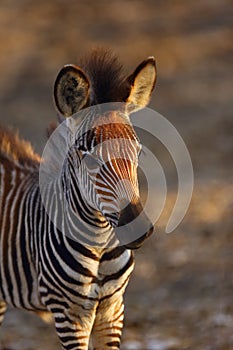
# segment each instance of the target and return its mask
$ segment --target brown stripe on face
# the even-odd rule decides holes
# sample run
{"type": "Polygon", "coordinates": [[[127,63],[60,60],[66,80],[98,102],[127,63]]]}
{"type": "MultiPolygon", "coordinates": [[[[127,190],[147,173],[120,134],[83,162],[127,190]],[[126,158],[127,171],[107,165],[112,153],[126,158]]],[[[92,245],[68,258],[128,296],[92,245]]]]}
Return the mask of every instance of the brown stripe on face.
{"type": "Polygon", "coordinates": [[[129,122],[125,117],[124,115],[116,111],[111,111],[113,112],[108,112],[103,115],[98,117],[97,120],[97,125],[94,124],[93,126],[95,129],[95,134],[97,141],[102,142],[107,141],[105,140],[120,138],[125,138],[131,140],[137,140],[137,136],[133,128],[129,122]]]}
{"type": "MultiPolygon", "coordinates": [[[[120,211],[121,202],[122,203],[128,202],[135,203],[138,201],[139,194],[137,174],[137,169],[136,165],[129,160],[125,159],[112,159],[111,164],[108,161],[105,165],[104,169],[100,171],[97,175],[97,184],[99,179],[103,182],[107,176],[107,182],[111,188],[112,196],[117,200],[120,211]]],[[[98,188],[97,193],[101,196],[105,194],[108,195],[108,192],[98,188]]],[[[105,199],[106,202],[106,196],[105,199]]]]}
{"type": "Polygon", "coordinates": [[[122,114],[115,112],[108,112],[102,116],[97,118],[97,126],[94,125],[95,143],[97,146],[95,150],[95,155],[105,163],[114,159],[129,159],[136,163],[137,163],[138,159],[138,152],[140,147],[138,138],[132,126],[128,120],[122,114]]]}
{"type": "Polygon", "coordinates": [[[103,114],[96,117],[96,124],[92,126],[95,137],[94,150],[91,155],[99,161],[99,167],[95,175],[95,190],[98,194],[100,199],[100,210],[104,216],[112,222],[112,215],[117,217],[123,208],[130,203],[135,204],[139,201],[139,192],[137,171],[138,161],[138,153],[140,146],[137,136],[129,120],[119,112],[116,111],[103,114]]]}
{"type": "Polygon", "coordinates": [[[128,193],[128,197],[132,197],[132,200],[136,200],[137,196],[135,197],[138,191],[137,173],[137,169],[134,163],[127,159],[113,159],[112,162],[112,167],[114,168],[118,181],[123,181],[122,184],[121,189],[127,196],[127,191],[128,193]]]}

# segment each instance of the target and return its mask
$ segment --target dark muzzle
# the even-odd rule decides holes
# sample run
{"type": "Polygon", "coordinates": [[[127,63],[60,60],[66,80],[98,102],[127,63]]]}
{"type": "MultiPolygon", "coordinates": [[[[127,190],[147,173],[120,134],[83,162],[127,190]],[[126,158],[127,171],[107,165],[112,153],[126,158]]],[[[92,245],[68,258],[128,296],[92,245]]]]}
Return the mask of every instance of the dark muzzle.
{"type": "Polygon", "coordinates": [[[121,212],[119,220],[118,225],[115,229],[116,234],[120,244],[124,246],[128,249],[138,249],[148,237],[152,234],[154,229],[153,225],[147,216],[143,211],[143,208],[140,202],[136,204],[129,203],[121,212]]]}

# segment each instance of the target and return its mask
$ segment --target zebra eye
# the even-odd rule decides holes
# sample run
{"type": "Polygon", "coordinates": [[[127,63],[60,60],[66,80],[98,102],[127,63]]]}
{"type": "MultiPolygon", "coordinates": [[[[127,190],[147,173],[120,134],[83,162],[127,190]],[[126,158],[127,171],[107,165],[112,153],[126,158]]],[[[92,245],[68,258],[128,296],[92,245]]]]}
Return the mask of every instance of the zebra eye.
{"type": "Polygon", "coordinates": [[[89,154],[85,154],[83,158],[83,160],[88,169],[94,169],[99,167],[99,164],[98,159],[97,159],[93,156],[89,154]]]}

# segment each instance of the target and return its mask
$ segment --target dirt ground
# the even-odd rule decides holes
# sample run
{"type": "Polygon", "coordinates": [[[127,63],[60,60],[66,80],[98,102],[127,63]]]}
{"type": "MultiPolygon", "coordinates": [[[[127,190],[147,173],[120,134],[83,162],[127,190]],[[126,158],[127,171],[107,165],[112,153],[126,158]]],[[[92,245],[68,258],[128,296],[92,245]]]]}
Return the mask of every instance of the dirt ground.
{"type": "MultiPolygon", "coordinates": [[[[0,4],[0,123],[18,129],[20,135],[31,141],[37,151],[41,152],[46,141],[45,130],[49,122],[56,118],[52,100],[52,88],[55,77],[60,67],[67,63],[78,63],[78,58],[93,47],[100,45],[109,47],[117,54],[129,73],[147,56],[152,55],[156,57],[158,72],[157,86],[150,106],[167,118],[177,129],[183,138],[189,150],[193,164],[195,180],[193,196],[189,211],[180,226],[171,234],[164,234],[164,228],[176,197],[176,174],[171,161],[165,157],[164,152],[158,154],[168,176],[168,195],[165,210],[157,225],[157,232],[136,254],[136,268],[126,294],[126,316],[122,349],[135,350],[233,350],[233,183],[232,179],[233,163],[233,78],[232,61],[233,57],[232,38],[232,2],[225,0],[148,0],[88,1],[42,0],[37,2],[30,0],[2,0],[0,4]]],[[[53,326],[49,326],[32,314],[10,309],[0,332],[0,350],[53,350],[59,348],[53,326]]]]}

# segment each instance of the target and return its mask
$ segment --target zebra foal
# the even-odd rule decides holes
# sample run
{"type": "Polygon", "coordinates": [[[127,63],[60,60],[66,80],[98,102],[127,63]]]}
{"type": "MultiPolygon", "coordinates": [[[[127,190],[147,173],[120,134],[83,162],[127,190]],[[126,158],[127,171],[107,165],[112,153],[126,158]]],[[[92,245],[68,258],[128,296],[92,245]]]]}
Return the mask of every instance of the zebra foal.
{"type": "MultiPolygon", "coordinates": [[[[46,185],[41,193],[39,183],[39,168],[44,160],[35,154],[29,143],[21,140],[15,135],[0,128],[0,325],[8,305],[37,312],[47,311],[52,314],[61,345],[64,350],[87,350],[91,333],[94,350],[119,349],[124,316],[123,295],[134,266],[132,249],[138,248],[153,231],[153,225],[143,211],[140,201],[137,174],[138,158],[141,146],[129,118],[130,113],[147,105],[156,81],[156,71],[154,58],[150,57],[141,63],[129,77],[123,77],[121,67],[116,58],[106,51],[97,51],[84,61],[80,66],[68,65],[62,68],[57,77],[54,88],[54,98],[57,110],[64,119],[65,131],[65,141],[69,147],[56,180],[46,185]],[[140,215],[139,226],[142,232],[141,237],[134,239],[133,230],[128,224],[140,215]],[[124,108],[117,108],[113,102],[124,102],[124,108]],[[112,103],[107,109],[100,106],[106,103],[112,103]],[[79,111],[76,118],[70,117],[79,111]],[[124,225],[129,226],[124,233],[124,225]],[[42,199],[44,195],[46,205],[42,199]]],[[[55,156],[61,145],[56,145],[55,156]]]]}

